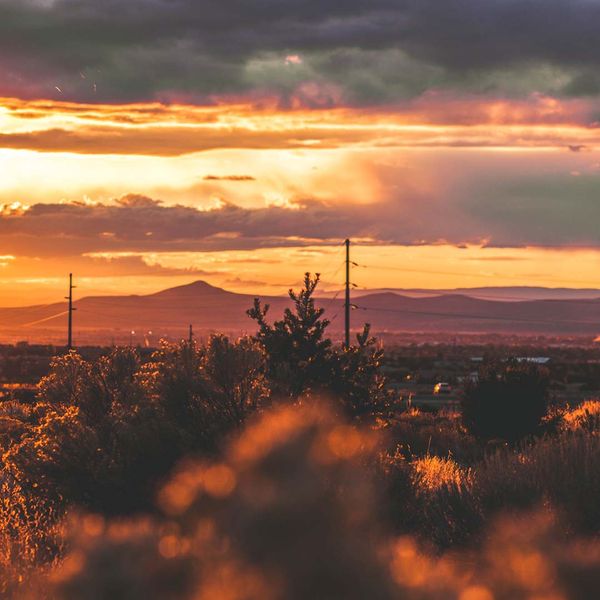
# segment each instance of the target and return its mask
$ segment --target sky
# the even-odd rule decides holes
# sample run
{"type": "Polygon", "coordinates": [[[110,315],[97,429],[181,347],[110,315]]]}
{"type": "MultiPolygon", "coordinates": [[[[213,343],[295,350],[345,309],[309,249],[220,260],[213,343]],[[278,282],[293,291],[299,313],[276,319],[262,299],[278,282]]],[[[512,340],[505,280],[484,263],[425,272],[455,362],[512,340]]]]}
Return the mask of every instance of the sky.
{"type": "Polygon", "coordinates": [[[0,306],[46,303],[63,299],[69,271],[75,274],[78,295],[148,293],[199,279],[243,293],[280,294],[299,284],[305,271],[322,272],[322,290],[335,291],[342,287],[343,239],[353,240],[353,281],[359,288],[437,288],[499,286],[600,287],[600,68],[600,0],[218,0],[0,0],[0,306]]]}

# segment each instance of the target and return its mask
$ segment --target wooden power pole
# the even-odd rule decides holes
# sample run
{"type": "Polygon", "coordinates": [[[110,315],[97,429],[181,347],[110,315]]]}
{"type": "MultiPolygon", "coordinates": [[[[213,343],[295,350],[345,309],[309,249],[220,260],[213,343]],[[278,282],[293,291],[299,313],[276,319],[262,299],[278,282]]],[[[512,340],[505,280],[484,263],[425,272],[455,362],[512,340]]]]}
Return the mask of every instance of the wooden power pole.
{"type": "Polygon", "coordinates": [[[346,269],[345,292],[345,348],[350,349],[350,311],[351,307],[350,300],[350,285],[351,287],[350,278],[350,239],[345,239],[346,253],[346,269]]]}
{"type": "Polygon", "coordinates": [[[73,290],[75,286],[73,284],[73,277],[72,272],[69,276],[69,295],[64,299],[68,299],[68,338],[67,349],[68,351],[72,350],[73,346],[73,312],[76,310],[73,306],[73,290]]]}

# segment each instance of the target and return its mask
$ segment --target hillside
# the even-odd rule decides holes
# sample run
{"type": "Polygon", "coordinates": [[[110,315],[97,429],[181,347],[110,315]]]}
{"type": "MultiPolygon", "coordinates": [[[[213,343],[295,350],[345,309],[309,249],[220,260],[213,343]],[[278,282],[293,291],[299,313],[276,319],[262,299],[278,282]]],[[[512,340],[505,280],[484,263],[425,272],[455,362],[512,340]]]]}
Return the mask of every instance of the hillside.
{"type": "MultiPolygon", "coordinates": [[[[553,300],[504,301],[483,299],[462,294],[447,294],[419,297],[410,297],[391,292],[370,293],[356,298],[357,309],[352,312],[352,323],[357,329],[365,320],[372,324],[374,332],[393,332],[518,333],[595,335],[600,328],[600,300],[580,298],[553,300]]],[[[254,331],[253,325],[245,312],[252,305],[254,296],[229,292],[199,280],[190,284],[168,289],[150,295],[108,296],[83,297],[75,302],[74,324],[78,339],[101,342],[120,341],[133,335],[153,338],[184,335],[190,323],[201,335],[213,331],[237,333],[254,331]]],[[[26,339],[33,341],[60,341],[65,335],[67,303],[63,302],[47,305],[0,309],[0,333],[5,340],[26,339]]],[[[319,301],[332,321],[331,330],[340,331],[343,325],[343,300],[323,298],[319,301]]],[[[263,302],[270,304],[272,318],[279,317],[290,300],[282,297],[262,297],[263,302]]]]}

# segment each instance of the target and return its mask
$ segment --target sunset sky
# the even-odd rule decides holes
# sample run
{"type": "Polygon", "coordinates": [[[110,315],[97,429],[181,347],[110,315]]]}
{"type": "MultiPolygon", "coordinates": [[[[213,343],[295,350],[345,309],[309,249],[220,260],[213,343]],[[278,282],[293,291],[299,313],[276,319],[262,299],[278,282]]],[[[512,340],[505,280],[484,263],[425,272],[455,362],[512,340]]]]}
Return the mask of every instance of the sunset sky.
{"type": "Polygon", "coordinates": [[[199,279],[236,291],[282,294],[308,271],[323,272],[325,290],[341,288],[342,239],[354,240],[354,282],[360,287],[420,287],[435,288],[516,285],[600,288],[600,1],[594,0],[131,0],[0,0],[0,306],[61,300],[70,270],[75,274],[80,296],[98,293],[146,293],[199,279]]]}

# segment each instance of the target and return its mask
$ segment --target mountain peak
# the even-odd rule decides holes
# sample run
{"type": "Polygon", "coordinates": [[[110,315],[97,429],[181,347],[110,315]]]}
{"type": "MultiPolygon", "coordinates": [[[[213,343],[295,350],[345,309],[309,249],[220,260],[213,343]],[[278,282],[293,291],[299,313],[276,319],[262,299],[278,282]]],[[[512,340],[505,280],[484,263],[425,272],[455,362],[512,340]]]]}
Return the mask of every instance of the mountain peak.
{"type": "Polygon", "coordinates": [[[205,281],[201,280],[197,280],[188,284],[186,284],[166,289],[151,295],[155,297],[174,296],[180,297],[203,295],[225,294],[230,293],[223,289],[212,285],[205,281]]]}

